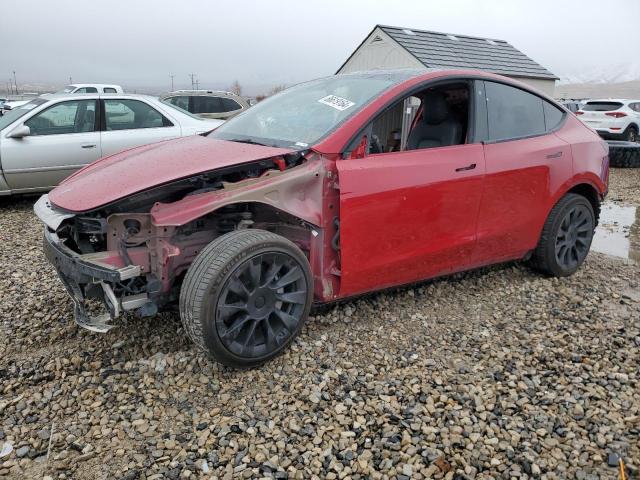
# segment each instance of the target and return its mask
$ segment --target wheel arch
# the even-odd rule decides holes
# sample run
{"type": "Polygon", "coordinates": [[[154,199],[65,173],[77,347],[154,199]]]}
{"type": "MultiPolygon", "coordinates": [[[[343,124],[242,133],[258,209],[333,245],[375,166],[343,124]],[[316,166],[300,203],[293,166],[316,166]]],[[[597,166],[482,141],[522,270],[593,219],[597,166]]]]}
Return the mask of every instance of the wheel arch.
{"type": "Polygon", "coordinates": [[[593,209],[595,217],[595,225],[599,224],[598,223],[601,209],[601,196],[598,191],[594,186],[589,183],[578,183],[565,192],[563,194],[560,198],[564,197],[567,193],[573,193],[578,194],[586,198],[590,203],[593,209]]]}

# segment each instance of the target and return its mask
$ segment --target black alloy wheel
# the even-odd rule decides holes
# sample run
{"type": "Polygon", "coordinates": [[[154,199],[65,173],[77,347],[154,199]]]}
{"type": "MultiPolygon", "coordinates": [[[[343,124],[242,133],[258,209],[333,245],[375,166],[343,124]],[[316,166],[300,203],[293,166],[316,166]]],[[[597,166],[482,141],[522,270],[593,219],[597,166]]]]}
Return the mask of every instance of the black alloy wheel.
{"type": "Polygon", "coordinates": [[[595,205],[585,196],[575,193],[567,193],[553,207],[547,217],[540,236],[538,244],[530,257],[529,262],[534,268],[547,274],[559,277],[569,276],[576,272],[587,256],[591,245],[596,224],[595,205]]]}
{"type": "Polygon", "coordinates": [[[223,287],[216,306],[216,328],[224,346],[235,355],[251,358],[260,357],[273,353],[296,331],[305,311],[308,293],[308,285],[302,268],[295,259],[283,252],[270,252],[257,255],[243,262],[233,271],[223,287]]]}
{"type": "Polygon", "coordinates": [[[582,262],[588,253],[594,228],[592,215],[585,205],[578,204],[574,206],[566,213],[559,226],[555,241],[555,252],[556,260],[563,269],[570,270],[578,267],[582,262]]]}
{"type": "Polygon", "coordinates": [[[190,266],[182,284],[180,295],[180,311],[182,322],[188,335],[196,345],[224,365],[235,367],[251,367],[265,362],[278,354],[292,341],[302,328],[310,310],[313,298],[313,278],[307,257],[299,247],[284,237],[268,231],[256,229],[247,229],[230,232],[215,239],[201,251],[190,266]]]}

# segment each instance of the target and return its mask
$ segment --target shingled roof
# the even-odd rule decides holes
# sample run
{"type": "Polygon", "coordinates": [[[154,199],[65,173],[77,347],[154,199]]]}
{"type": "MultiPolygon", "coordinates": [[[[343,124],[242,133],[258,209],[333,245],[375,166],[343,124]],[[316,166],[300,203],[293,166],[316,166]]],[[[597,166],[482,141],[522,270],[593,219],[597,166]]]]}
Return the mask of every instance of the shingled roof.
{"type": "Polygon", "coordinates": [[[504,75],[531,78],[536,78],[554,80],[559,79],[555,75],[503,40],[491,39],[413,29],[382,25],[376,25],[425,66],[429,68],[471,68],[504,75]]]}

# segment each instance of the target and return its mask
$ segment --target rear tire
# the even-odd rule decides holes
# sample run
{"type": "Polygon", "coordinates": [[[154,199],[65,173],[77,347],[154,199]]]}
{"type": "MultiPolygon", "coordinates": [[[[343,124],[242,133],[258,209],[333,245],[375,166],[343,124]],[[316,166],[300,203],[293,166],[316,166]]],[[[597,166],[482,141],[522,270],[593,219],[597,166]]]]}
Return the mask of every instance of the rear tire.
{"type": "Polygon", "coordinates": [[[222,364],[233,367],[251,367],[263,363],[277,355],[297,336],[308,316],[312,301],[313,289],[312,276],[306,256],[295,244],[280,236],[267,231],[250,229],[234,231],[219,237],[202,250],[190,267],[185,277],[180,294],[180,310],[182,322],[190,338],[196,345],[222,364]]]}
{"type": "Polygon", "coordinates": [[[588,253],[593,238],[595,226],[595,217],[592,205],[586,197],[572,193],[568,193],[553,207],[544,225],[539,243],[532,256],[530,262],[533,267],[547,274],[559,277],[569,276],[575,272],[584,261],[588,253]]]}
{"type": "Polygon", "coordinates": [[[638,142],[638,132],[636,128],[634,126],[630,125],[631,126],[628,126],[624,133],[624,140],[630,142],[638,142]]]}

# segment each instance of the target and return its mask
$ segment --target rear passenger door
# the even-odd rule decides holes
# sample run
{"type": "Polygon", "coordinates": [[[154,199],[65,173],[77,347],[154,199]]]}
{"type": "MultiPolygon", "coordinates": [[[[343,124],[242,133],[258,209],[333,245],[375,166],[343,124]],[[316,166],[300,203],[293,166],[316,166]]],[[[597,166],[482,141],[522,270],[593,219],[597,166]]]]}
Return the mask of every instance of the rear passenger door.
{"type": "Polygon", "coordinates": [[[570,178],[572,171],[572,160],[570,146],[553,133],[564,122],[565,112],[537,95],[510,85],[484,80],[486,96],[488,131],[484,146],[486,173],[478,220],[476,265],[522,257],[536,246],[545,220],[551,207],[550,200],[565,179],[570,178]]]}
{"type": "Polygon", "coordinates": [[[103,113],[101,139],[103,156],[110,155],[129,148],[178,137],[182,134],[180,126],[174,123],[159,111],[141,100],[104,98],[103,103],[103,113]]]}

